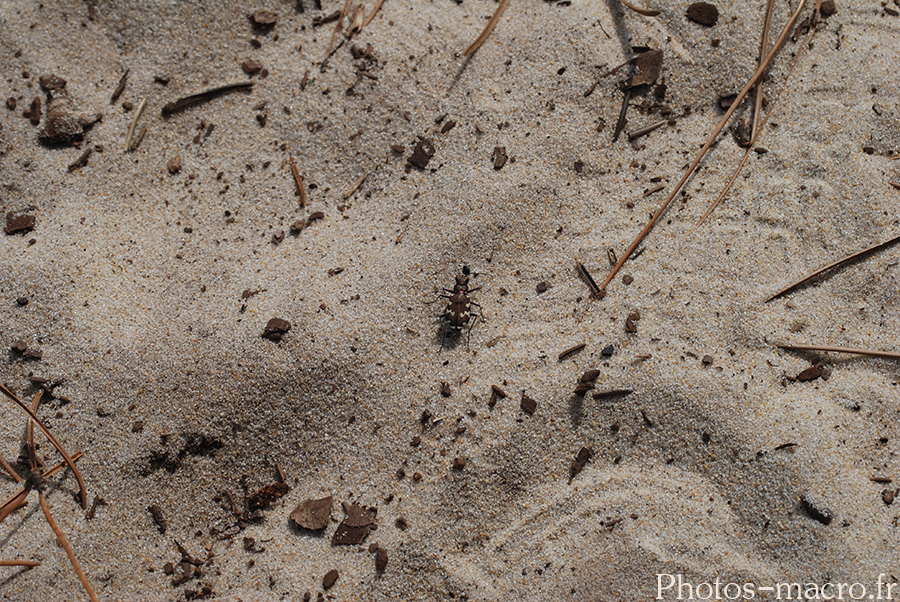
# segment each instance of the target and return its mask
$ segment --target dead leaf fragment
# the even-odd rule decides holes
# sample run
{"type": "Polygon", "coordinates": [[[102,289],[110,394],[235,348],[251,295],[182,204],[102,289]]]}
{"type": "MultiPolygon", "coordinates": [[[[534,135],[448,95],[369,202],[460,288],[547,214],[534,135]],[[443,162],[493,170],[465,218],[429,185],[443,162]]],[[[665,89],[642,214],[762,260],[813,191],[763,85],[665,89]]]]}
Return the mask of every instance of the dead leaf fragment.
{"type": "Polygon", "coordinates": [[[316,531],[323,529],[327,526],[329,521],[333,500],[332,496],[316,500],[308,499],[296,507],[290,514],[290,519],[299,526],[305,529],[316,531]]]}
{"type": "Polygon", "coordinates": [[[650,50],[639,55],[633,60],[633,64],[641,71],[626,82],[626,89],[645,84],[653,84],[657,79],[661,71],[663,60],[663,50],[650,50]]]}

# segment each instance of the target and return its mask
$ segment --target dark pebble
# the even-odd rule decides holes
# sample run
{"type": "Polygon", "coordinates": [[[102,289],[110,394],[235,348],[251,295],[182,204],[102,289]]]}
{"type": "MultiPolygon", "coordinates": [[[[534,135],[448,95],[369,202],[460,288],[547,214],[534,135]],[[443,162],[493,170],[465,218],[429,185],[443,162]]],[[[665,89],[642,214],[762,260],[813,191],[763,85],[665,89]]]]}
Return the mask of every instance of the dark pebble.
{"type": "Polygon", "coordinates": [[[454,461],[452,466],[453,470],[460,471],[464,469],[467,463],[466,459],[463,457],[457,457],[454,461]]]}
{"type": "Polygon", "coordinates": [[[610,357],[614,354],[615,350],[614,345],[609,345],[602,349],[601,354],[602,356],[606,357],[610,357]]]}
{"type": "Polygon", "coordinates": [[[182,165],[182,160],[180,156],[175,156],[168,161],[167,168],[170,174],[176,174],[181,171],[182,165]]]}
{"type": "Polygon", "coordinates": [[[278,244],[283,241],[285,237],[285,232],[280,229],[274,232],[272,236],[272,240],[273,244],[278,244]]]}
{"type": "Polygon", "coordinates": [[[286,320],[279,318],[271,318],[268,322],[264,330],[263,337],[271,340],[277,342],[281,340],[283,335],[291,329],[291,324],[286,320]]]}
{"type": "Polygon", "coordinates": [[[696,2],[689,5],[685,16],[690,20],[699,24],[710,27],[716,25],[719,15],[718,9],[715,5],[705,2],[696,2]]]}
{"type": "Polygon", "coordinates": [[[15,110],[17,105],[17,100],[13,97],[9,97],[6,102],[6,105],[9,110],[15,110]]]}
{"type": "Polygon", "coordinates": [[[891,505],[895,498],[895,492],[890,489],[884,489],[881,495],[883,502],[887,505],[891,505]]]}
{"type": "Polygon", "coordinates": [[[547,291],[551,286],[550,284],[544,281],[544,282],[539,283],[536,287],[537,293],[541,294],[547,291]]]}
{"type": "Polygon", "coordinates": [[[385,549],[379,546],[376,551],[375,565],[378,572],[384,572],[387,566],[388,562],[388,555],[385,549]]]}
{"type": "Polygon", "coordinates": [[[823,372],[818,366],[812,366],[802,371],[802,372],[797,375],[796,379],[801,382],[805,382],[814,380],[822,376],[823,372]]]}
{"type": "Polygon", "coordinates": [[[277,15],[271,11],[265,10],[256,10],[250,17],[250,19],[255,26],[263,28],[269,28],[274,26],[277,22],[277,15]]]}
{"type": "Polygon", "coordinates": [[[492,156],[494,169],[499,171],[501,169],[505,166],[508,160],[505,147],[501,146],[497,146],[494,150],[492,156]]]}
{"type": "Polygon", "coordinates": [[[22,233],[31,231],[35,225],[35,215],[21,215],[17,216],[11,212],[7,214],[7,223],[4,229],[5,233],[8,234],[22,233]]]}
{"type": "Polygon", "coordinates": [[[419,141],[414,149],[412,154],[407,160],[409,164],[423,170],[427,167],[427,165],[435,153],[435,149],[431,140],[420,136],[419,141]]]}
{"type": "Polygon", "coordinates": [[[262,70],[263,66],[261,62],[254,60],[247,60],[242,63],[241,67],[246,74],[250,75],[254,75],[258,73],[262,70]]]}
{"type": "Polygon", "coordinates": [[[16,299],[16,303],[20,306],[24,306],[28,304],[29,302],[28,298],[21,296],[23,297],[19,297],[16,299]]]}
{"type": "Polygon", "coordinates": [[[832,16],[836,12],[836,8],[834,0],[824,0],[820,7],[821,14],[826,18],[832,16]]]}
{"type": "Polygon", "coordinates": [[[440,388],[440,393],[443,397],[447,398],[452,395],[452,391],[450,386],[447,382],[442,382],[440,388]]]}
{"type": "Polygon", "coordinates": [[[324,576],[323,581],[323,588],[327,590],[331,588],[335,583],[339,577],[339,573],[336,569],[332,569],[324,576]]]}
{"type": "Polygon", "coordinates": [[[710,355],[704,355],[701,361],[705,365],[709,365],[713,363],[714,362],[714,358],[710,355]]]}

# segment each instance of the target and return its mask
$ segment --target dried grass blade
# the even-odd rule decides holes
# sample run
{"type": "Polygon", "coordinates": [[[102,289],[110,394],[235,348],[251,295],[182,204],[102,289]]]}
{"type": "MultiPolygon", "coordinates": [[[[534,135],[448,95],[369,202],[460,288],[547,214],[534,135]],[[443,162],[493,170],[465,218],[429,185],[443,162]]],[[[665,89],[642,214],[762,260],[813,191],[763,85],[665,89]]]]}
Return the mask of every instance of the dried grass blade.
{"type": "Polygon", "coordinates": [[[859,257],[869,253],[886,247],[900,240],[900,234],[886,241],[877,244],[852,254],[827,265],[803,277],[792,283],[766,299],[763,303],[766,303],[785,294],[800,285],[820,274],[828,270],[859,257]]]}
{"type": "Polygon", "coordinates": [[[82,508],[87,510],[87,497],[86,488],[83,479],[72,458],[65,450],[56,438],[50,431],[38,418],[31,409],[20,400],[7,388],[0,383],[0,393],[4,394],[28,414],[63,457],[68,467],[72,470],[75,475],[79,485],[82,508]]]}
{"type": "Polygon", "coordinates": [[[633,11],[644,16],[650,17],[654,17],[660,14],[660,11],[656,10],[644,9],[637,6],[633,4],[626,0],[620,0],[621,3],[633,11]]]}
{"type": "Polygon", "coordinates": [[[805,5],[806,0],[800,0],[798,7],[784,26],[772,49],[767,55],[760,66],[738,94],[733,104],[726,112],[671,193],[658,209],[649,222],[621,256],[601,286],[601,290],[605,291],[606,288],[630,256],[654,226],[678,192],[699,164],[703,157],[714,143],[716,138],[735,111],[737,107],[761,77],[789,34],[805,5]]]}
{"type": "Polygon", "coordinates": [[[900,353],[891,352],[876,350],[871,350],[833,346],[807,345],[778,345],[780,349],[799,351],[815,351],[845,353],[892,359],[900,359],[900,353]]]}
{"type": "Polygon", "coordinates": [[[67,540],[52,516],[43,493],[39,491],[39,495],[40,503],[46,519],[57,537],[60,543],[65,550],[74,569],[85,590],[93,602],[99,602],[97,597],[87,580],[67,540]]]}
{"type": "Polygon", "coordinates": [[[470,55],[477,51],[486,40],[492,32],[509,3],[509,0],[501,0],[501,1],[494,14],[485,28],[479,36],[464,52],[464,56],[470,55]]]}

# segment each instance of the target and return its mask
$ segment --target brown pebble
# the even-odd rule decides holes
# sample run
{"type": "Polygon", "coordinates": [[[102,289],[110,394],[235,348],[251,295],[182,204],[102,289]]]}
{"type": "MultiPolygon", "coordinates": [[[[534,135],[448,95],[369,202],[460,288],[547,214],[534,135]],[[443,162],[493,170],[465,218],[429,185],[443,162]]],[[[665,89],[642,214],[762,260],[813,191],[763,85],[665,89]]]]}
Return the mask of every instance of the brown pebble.
{"type": "Polygon", "coordinates": [[[417,482],[422,480],[423,476],[420,472],[415,472],[412,477],[414,481],[416,481],[417,482]]]}
{"type": "Polygon", "coordinates": [[[310,214],[307,219],[306,225],[308,226],[315,221],[324,219],[325,215],[323,211],[317,211],[310,214]]]}
{"type": "Polygon", "coordinates": [[[269,320],[264,330],[263,337],[271,340],[277,342],[281,340],[283,335],[291,329],[291,324],[286,320],[277,317],[269,320]]]}
{"type": "Polygon", "coordinates": [[[388,555],[386,550],[382,547],[378,547],[375,553],[376,553],[375,563],[376,569],[378,573],[384,572],[387,566],[388,562],[388,555]]]}
{"type": "Polygon", "coordinates": [[[422,441],[420,436],[414,436],[411,440],[410,445],[414,447],[418,447],[421,443],[422,441]]]}
{"type": "Polygon", "coordinates": [[[285,232],[280,229],[275,231],[272,235],[272,244],[279,244],[283,241],[285,237],[285,232]]]}
{"type": "Polygon", "coordinates": [[[277,14],[268,10],[256,10],[250,17],[250,19],[255,26],[262,28],[272,28],[277,22],[277,14]]]}
{"type": "Polygon", "coordinates": [[[591,369],[584,372],[579,381],[583,383],[592,383],[596,381],[599,376],[600,371],[595,369],[591,369]]]}
{"type": "Polygon", "coordinates": [[[15,98],[13,97],[9,97],[6,102],[6,105],[9,110],[15,110],[17,106],[17,102],[15,98]]]}
{"type": "Polygon", "coordinates": [[[503,146],[497,146],[494,150],[492,155],[493,165],[494,169],[499,171],[506,165],[508,158],[506,152],[506,148],[503,146]]]}
{"type": "Polygon", "coordinates": [[[637,327],[635,321],[629,316],[625,322],[625,333],[637,333],[637,327]]]}
{"type": "Polygon", "coordinates": [[[170,174],[175,174],[179,173],[182,167],[182,158],[179,156],[175,156],[168,161],[167,168],[170,174]]]}
{"type": "Polygon", "coordinates": [[[306,223],[304,219],[298,219],[293,222],[290,226],[290,230],[292,234],[296,235],[300,233],[304,227],[306,223]]]}
{"type": "Polygon", "coordinates": [[[523,392],[522,397],[520,402],[520,406],[521,410],[530,416],[534,414],[537,408],[537,402],[533,399],[529,397],[523,392]]]}
{"type": "Polygon", "coordinates": [[[827,18],[831,16],[836,13],[836,8],[834,0],[824,0],[820,7],[821,15],[827,18]]]}
{"type": "Polygon", "coordinates": [[[323,581],[323,589],[330,589],[334,585],[340,575],[336,569],[332,569],[324,576],[323,581]]]}
{"type": "Polygon", "coordinates": [[[389,146],[391,149],[395,154],[400,155],[404,154],[406,151],[406,147],[402,145],[394,144],[389,146]]]}
{"type": "Polygon", "coordinates": [[[29,108],[25,109],[23,112],[23,116],[29,119],[33,125],[37,125],[41,122],[42,104],[40,97],[35,97],[32,101],[29,108]]]}
{"type": "Polygon", "coordinates": [[[456,121],[452,120],[449,120],[443,125],[441,129],[441,133],[446,133],[453,129],[456,125],[456,121]]]}
{"type": "Polygon", "coordinates": [[[624,285],[629,285],[633,283],[634,279],[631,275],[627,274],[622,277],[622,281],[624,285]]]}
{"type": "Polygon", "coordinates": [[[890,489],[884,489],[881,495],[883,502],[887,505],[891,505],[895,498],[895,491],[890,489]]]}
{"type": "Polygon", "coordinates": [[[241,63],[242,70],[249,75],[254,75],[258,73],[262,70],[263,66],[261,62],[254,60],[247,60],[241,63]]]}
{"type": "Polygon", "coordinates": [[[551,288],[551,285],[545,281],[543,281],[536,286],[536,290],[538,294],[541,294],[545,292],[551,288]]]}
{"type": "Polygon", "coordinates": [[[467,463],[466,459],[463,457],[457,457],[454,461],[452,466],[453,470],[460,471],[464,469],[467,463]]]}
{"type": "Polygon", "coordinates": [[[699,24],[710,27],[714,26],[717,22],[719,15],[718,9],[715,5],[705,2],[696,2],[689,5],[685,16],[690,20],[699,24]]]}
{"type": "Polygon", "coordinates": [[[333,499],[330,495],[328,497],[316,500],[308,499],[297,506],[291,513],[289,519],[302,528],[314,531],[318,531],[324,529],[329,523],[333,499]]]}
{"type": "Polygon", "coordinates": [[[29,302],[28,298],[23,296],[21,296],[16,299],[16,303],[20,306],[24,306],[28,304],[29,302]]]}
{"type": "Polygon", "coordinates": [[[714,362],[714,358],[710,355],[706,354],[708,355],[704,355],[701,361],[704,365],[709,365],[713,363],[714,362]]]}
{"type": "Polygon", "coordinates": [[[814,380],[822,376],[823,373],[820,367],[816,366],[812,366],[800,372],[797,376],[796,379],[801,382],[805,382],[814,380]]]}
{"type": "Polygon", "coordinates": [[[140,420],[133,423],[131,430],[134,433],[139,433],[143,431],[144,425],[143,421],[140,421],[140,420]]]}

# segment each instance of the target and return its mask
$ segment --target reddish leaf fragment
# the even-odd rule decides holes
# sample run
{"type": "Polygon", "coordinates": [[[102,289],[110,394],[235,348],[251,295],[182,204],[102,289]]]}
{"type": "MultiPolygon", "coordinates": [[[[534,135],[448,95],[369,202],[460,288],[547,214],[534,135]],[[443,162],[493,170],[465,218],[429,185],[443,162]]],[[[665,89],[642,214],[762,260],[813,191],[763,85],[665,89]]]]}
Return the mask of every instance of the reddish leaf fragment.
{"type": "Polygon", "coordinates": [[[333,498],[329,495],[328,497],[316,500],[309,499],[298,505],[290,515],[290,519],[299,526],[305,529],[316,531],[323,529],[327,526],[329,522],[333,498]]]}

